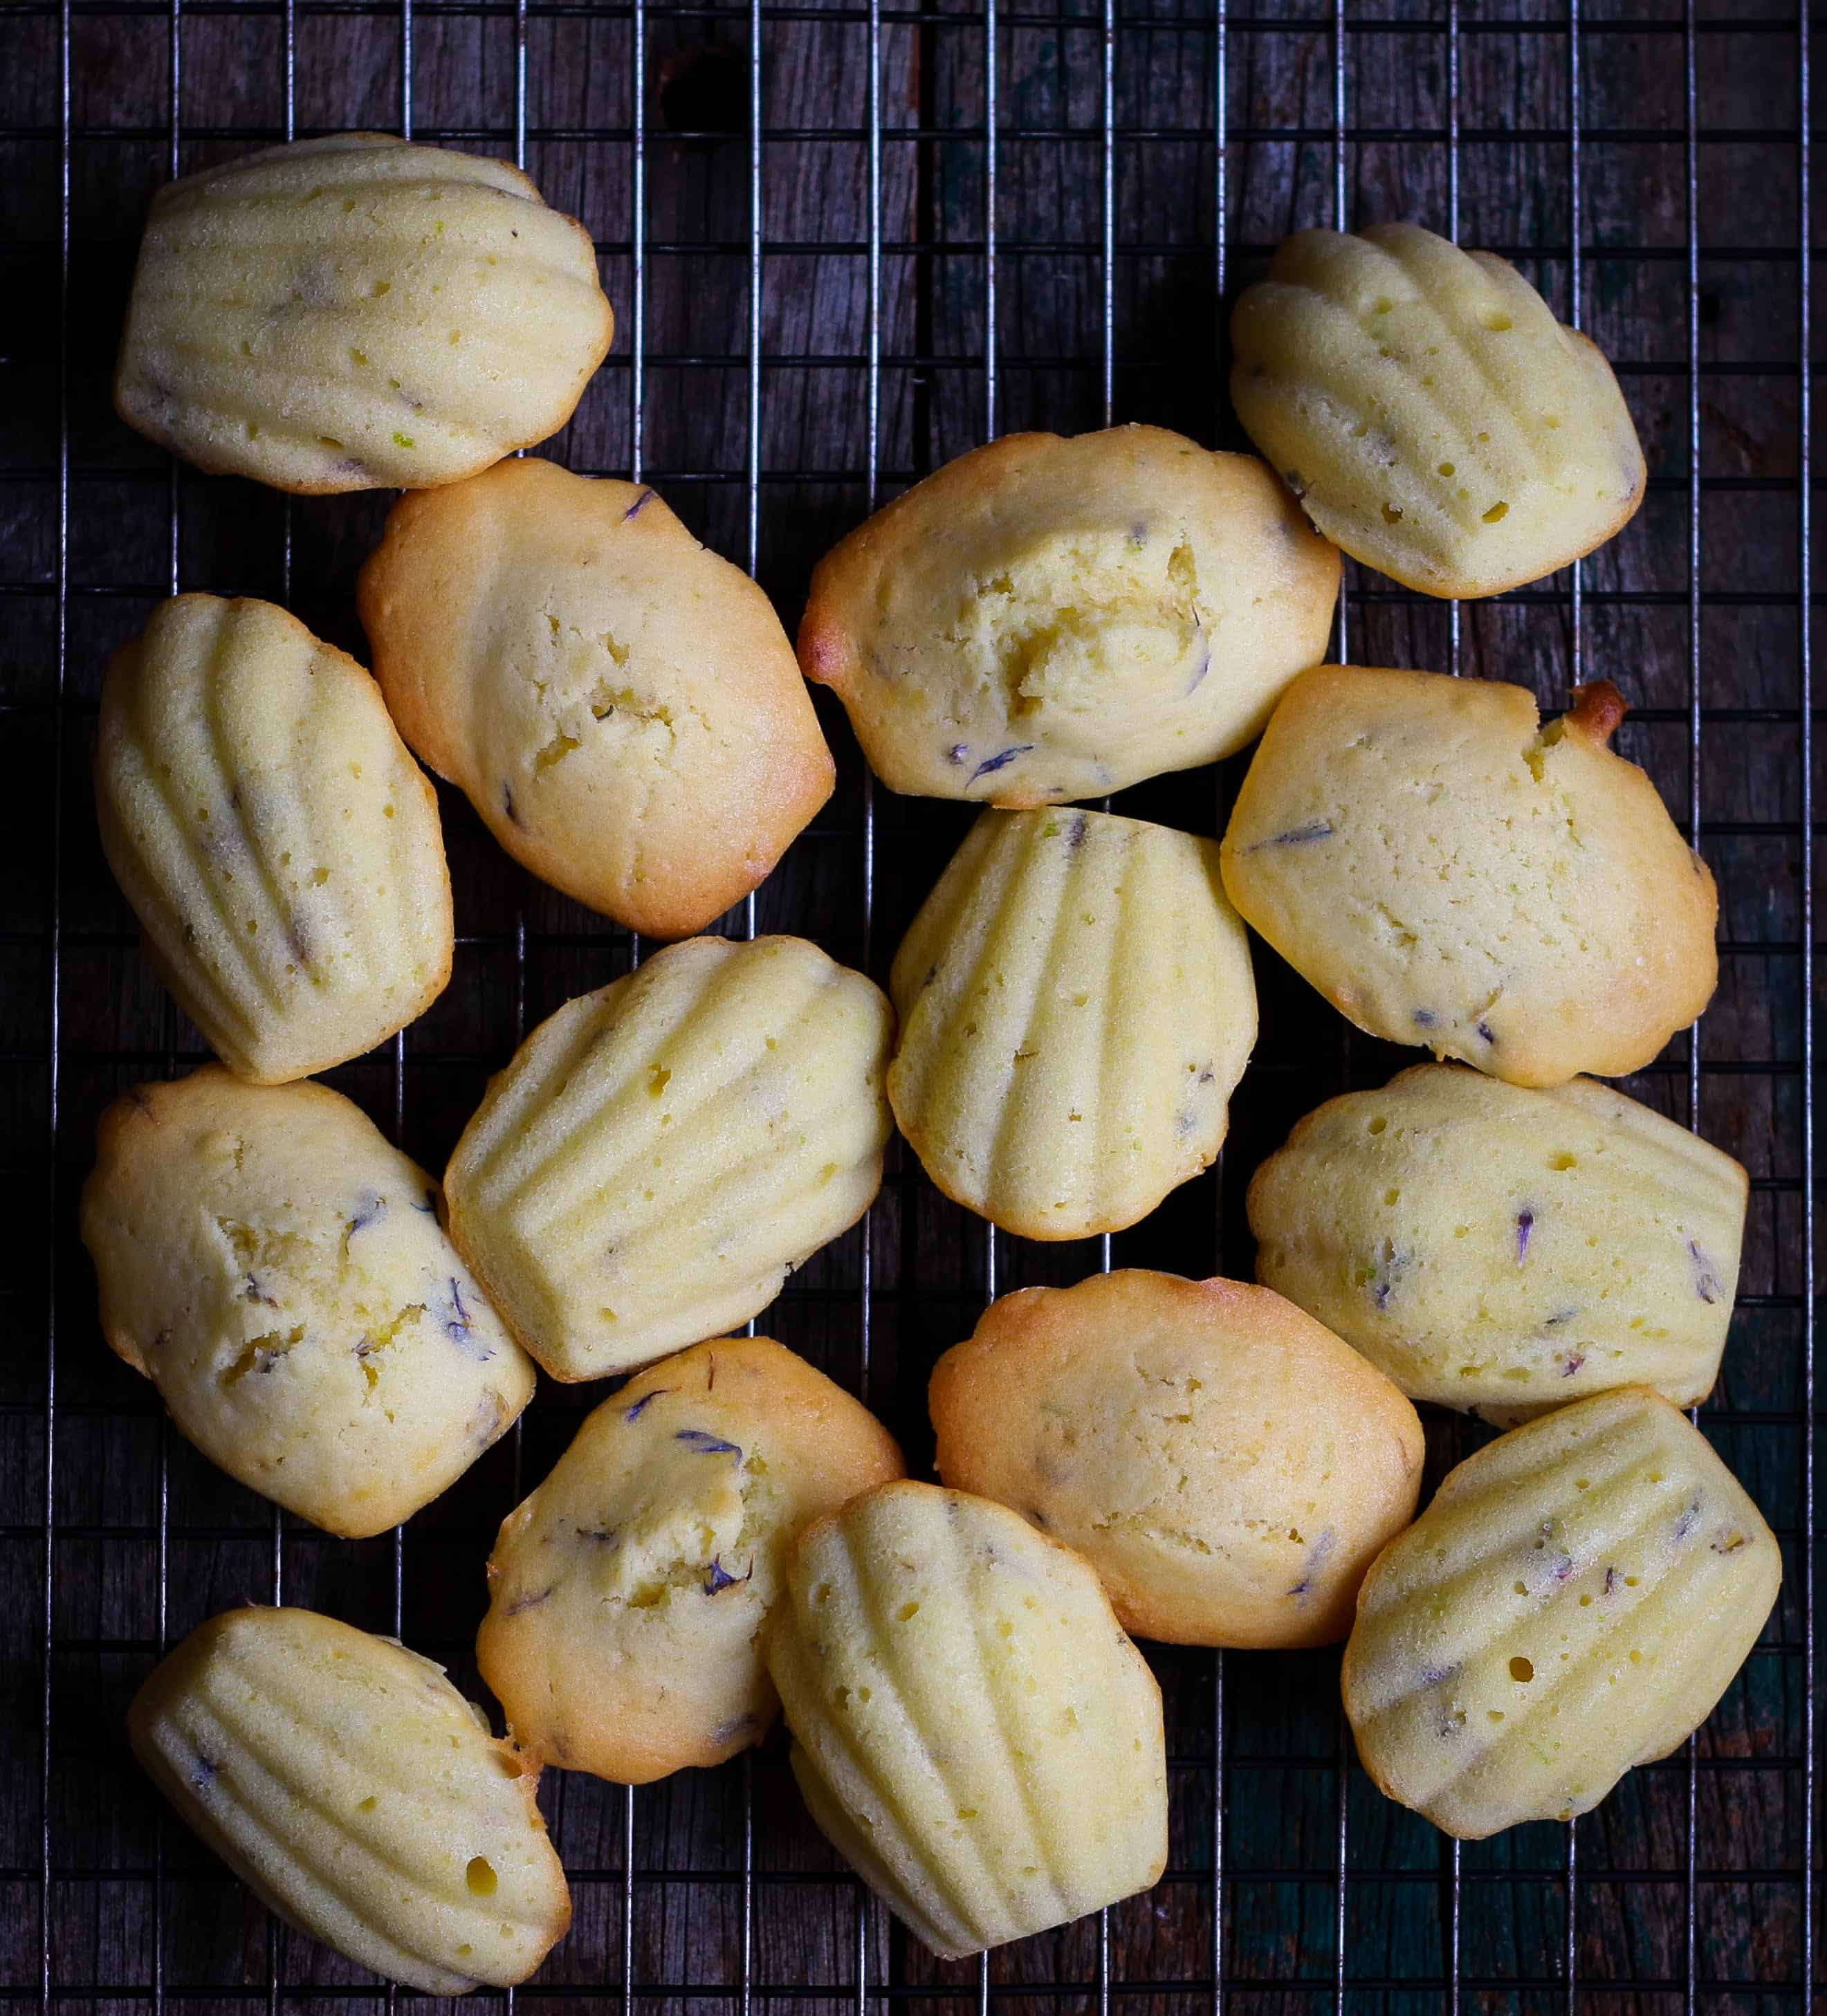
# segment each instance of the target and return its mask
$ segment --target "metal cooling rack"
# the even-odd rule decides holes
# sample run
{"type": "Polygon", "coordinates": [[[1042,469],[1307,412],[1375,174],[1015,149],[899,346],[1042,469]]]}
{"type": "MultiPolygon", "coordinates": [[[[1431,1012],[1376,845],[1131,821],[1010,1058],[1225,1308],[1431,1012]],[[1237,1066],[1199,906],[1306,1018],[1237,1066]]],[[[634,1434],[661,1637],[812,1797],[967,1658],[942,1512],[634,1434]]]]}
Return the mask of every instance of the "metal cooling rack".
{"type": "MultiPolygon", "coordinates": [[[[1707,1024],[1631,1089],[1699,1125],[1753,1171],[1753,1234],[1726,1384],[1703,1419],[1782,1535],[1786,1597],[1725,1708],[1674,1759],[1639,1772],[1599,1814],[1492,1844],[1452,1845],[1386,1805],[1351,1764],[1335,1656],[1161,1654],[1175,1816],[1169,1871],[1153,1897],[973,1965],[930,1962],[824,1851],[797,1810],[776,1750],[637,1794],[549,1774],[555,1833],[579,1903],[571,1939],[527,1987],[494,2000],[649,2010],[933,2002],[1037,2009],[1792,2008],[1822,1982],[1816,1935],[1813,707],[1810,22],[1519,2],[1244,13],[1191,1],[663,5],[659,0],[63,0],[0,9],[0,143],[26,189],[6,217],[24,281],[54,304],[49,337],[5,359],[26,416],[19,452],[0,461],[0,669],[20,801],[46,815],[0,932],[11,1006],[0,1057],[12,1087],[7,1162],[28,1284],[8,1294],[23,1344],[0,1402],[1,1566],[17,1618],[5,1681],[15,1780],[0,1807],[1,1996],[45,2011],[425,2000],[379,1987],[249,1906],[134,1776],[117,1733],[119,1711],[150,1661],[195,1621],[240,1597],[315,1603],[401,1634],[465,1676],[492,1525],[566,1440],[588,1396],[548,1384],[509,1444],[390,1541],[329,1542],[225,1485],[167,1431],[142,1388],[102,1359],[71,1223],[95,1112],[134,1078],[189,1067],[196,1035],[137,976],[130,922],[99,870],[85,792],[98,653],[179,586],[268,592],[358,650],[347,584],[376,517],[267,499],[227,525],[214,491],[99,422],[92,239],[116,268],[153,182],[327,124],[392,124],[402,133],[506,154],[585,216],[620,319],[580,423],[544,452],[659,483],[791,617],[805,565],[846,524],[1002,425],[1075,428],[1166,410],[1204,438],[1234,441],[1210,304],[1293,225],[1402,213],[1520,257],[1576,324],[1614,283],[1639,340],[1600,330],[1638,412],[1658,407],[1645,549],[1609,553],[1498,604],[1462,611],[1347,572],[1336,646],[1379,661],[1525,677],[1552,704],[1583,675],[1613,672],[1635,698],[1632,743],[1721,876],[1728,977],[1707,1024]],[[849,433],[801,418],[803,454],[768,427],[768,407],[831,373],[849,433]],[[1611,165],[1653,149],[1678,219],[1633,215],[1611,165]],[[771,230],[770,192],[832,147],[844,171],[771,230]],[[713,275],[729,315],[721,344],[678,337],[681,301],[713,275]],[[1724,466],[1748,423],[1714,409],[1749,387],[1768,466],[1724,466]],[[1721,299],[1756,307],[1748,355],[1710,333],[1721,299]],[[1708,116],[1715,83],[1757,67],[1764,88],[1726,90],[1731,116],[1708,116]],[[1187,284],[1138,311],[1136,289],[1171,267],[1187,284]],[[1195,341],[1156,340],[1196,295],[1195,341]],[[1188,164],[1171,191],[1148,167],[1156,149],[1188,164]],[[680,424],[695,406],[723,416],[718,438],[680,424]],[[107,220],[110,163],[137,163],[107,220]]],[[[1000,1238],[944,1204],[908,1157],[860,1231],[812,1263],[761,1323],[845,1378],[890,1418],[919,1460],[925,1370],[998,1289],[1113,1262],[1249,1273],[1241,1186],[1288,1122],[1340,1086],[1412,1060],[1353,1037],[1284,975],[1264,970],[1264,1032],[1227,1164],[1141,1229],[1068,1250],[1000,1238]]],[[[462,933],[456,1006],[336,1081],[435,1168],[480,1086],[526,1028],[566,995],[621,971],[639,945],[532,884],[505,880],[460,804],[445,794],[462,933]]],[[[945,810],[876,794],[833,715],[843,781],[833,806],[728,929],[798,928],[877,974],[958,829],[945,810]]],[[[1121,803],[1208,831],[1235,769],[1141,789],[1121,803]]],[[[1429,1424],[1436,1474],[1477,1432],[1449,1419],[1429,1424]]]]}

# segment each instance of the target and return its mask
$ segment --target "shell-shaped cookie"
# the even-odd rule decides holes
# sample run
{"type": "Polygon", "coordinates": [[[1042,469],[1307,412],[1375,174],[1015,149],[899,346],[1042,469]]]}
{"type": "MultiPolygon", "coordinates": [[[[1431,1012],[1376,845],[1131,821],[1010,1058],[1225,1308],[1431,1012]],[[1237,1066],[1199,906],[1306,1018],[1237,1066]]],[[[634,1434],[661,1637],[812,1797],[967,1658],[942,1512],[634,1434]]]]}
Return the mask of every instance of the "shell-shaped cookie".
{"type": "Polygon", "coordinates": [[[1704,1438],[1678,1409],[1647,1388],[1626,1387],[1574,1403],[1503,1435],[1452,1471],[1422,1518],[1380,1556],[1365,1582],[1343,1669],[1343,1701],[1366,1771],[1386,1793],[1462,1838],[1480,1838],[1527,1820],[1570,1820],[1599,1804],[1628,1769],[1668,1755],[1710,1713],[1757,1639],[1781,1584],[1781,1550],[1757,1507],[1704,1438]]]}
{"type": "Polygon", "coordinates": [[[935,1184],[948,1196],[1011,1232],[1039,1240],[1066,1240],[1131,1226],[1214,1159],[1226,1134],[1228,1097],[1246,1065],[1257,1031],[1256,998],[1245,931],[1222,891],[1215,844],[1158,826],[1095,812],[988,812],[980,816],[919,913],[896,956],[890,981],[902,1034],[887,1083],[897,1120],[935,1184]]]}
{"type": "Polygon", "coordinates": [[[407,742],[439,773],[461,786],[504,849],[545,880],[640,933],[671,938],[700,930],[758,884],[831,792],[835,770],[789,643],[768,597],[743,572],[700,544],[651,488],[575,475],[547,461],[512,459],[467,481],[401,499],[361,575],[359,600],[380,687],[407,742]]]}
{"type": "Polygon", "coordinates": [[[143,928],[148,953],[181,1005],[232,1071],[259,1083],[300,1078],[367,1052],[423,1013],[448,981],[454,949],[451,896],[434,792],[398,737],[374,682],[360,667],[272,603],[187,593],[160,606],[142,635],[115,655],[102,692],[95,763],[97,808],[103,851],[143,928]]]}
{"type": "Polygon", "coordinates": [[[1091,1277],[1068,1289],[1025,1288],[993,1303],[970,1337],[940,1358],[929,1388],[938,1471],[946,1483],[1004,1503],[1092,1563],[1124,1626],[1139,1636],[1183,1643],[1261,1647],[1322,1645],[1346,1635],[1358,1582],[1376,1554],[1414,1516],[1425,1446],[1415,1410],[1388,1380],[1330,1331],[1277,1294],[1247,1284],[1127,1269],[1091,1277]]]}
{"type": "Polygon", "coordinates": [[[883,1082],[893,1034],[893,1014],[878,988],[802,938],[770,936],[746,943],[700,938],[664,949],[622,981],[568,1003],[528,1035],[460,1138],[445,1177],[451,1232],[516,1337],[554,1377],[572,1381],[606,1376],[739,1326],[775,1298],[788,1272],[859,1219],[876,1195],[891,1125],[883,1082]]]}
{"type": "Polygon", "coordinates": [[[801,1527],[859,1492],[905,1474],[895,1442],[858,1401],[778,1342],[735,1336],[699,1345],[649,1367],[590,1415],[548,1478],[505,1521],[488,1565],[491,1604],[477,1642],[480,1672],[501,1703],[513,1740],[544,1762],[624,1782],[645,1783],[684,1767],[715,1766],[762,1739],[779,1705],[761,1658],[760,1633],[781,1588],[786,1554],[801,1527]]]}
{"type": "Polygon", "coordinates": [[[329,1532],[357,1538],[397,1525],[452,1483],[516,1419],[531,1395],[534,1376],[438,1224],[437,1186],[346,1098],[315,1082],[257,1088],[212,1065],[183,1080],[137,1087],[106,1111],[99,1125],[97,1165],[83,1192],[80,1229],[99,1277],[101,1327],[115,1352],[153,1381],[180,1431],[230,1476],[329,1532]]]}
{"type": "Polygon", "coordinates": [[[1279,482],[1254,457],[1208,451],[1167,430],[1132,424],[1067,439],[1041,432],[1007,436],[951,461],[853,531],[816,568],[798,644],[804,671],[838,692],[872,768],[894,790],[1020,807],[1104,795],[1147,777],[1228,755],[1257,736],[1286,681],[1324,656],[1340,571],[1336,549],[1314,534],[1279,482]]]}
{"type": "Polygon", "coordinates": [[[1401,1074],[1381,1090],[1347,1093],[1310,1114],[1254,1175],[1247,1199],[1259,1279],[1329,1326],[1413,1398],[1472,1409],[1503,1424],[1612,1386],[1650,1385],[1681,1406],[1703,1400],[1714,1385],[1732,1316],[1748,1194],[1746,1172],[1731,1157],[1648,1107],[1586,1078],[1545,1090],[1520,1089],[1452,1065],[1422,1064],[1401,1074]]]}
{"type": "Polygon", "coordinates": [[[437,1665],[398,1644],[306,1609],[249,1607],[221,1614],[194,1631],[149,1677],[129,1709],[128,1727],[135,1755],[183,1819],[268,1907],[299,1929],[387,1978],[441,1996],[523,1982],[570,1926],[568,1886],[534,1798],[539,1766],[498,1739],[437,1665]]]}
{"type": "Polygon", "coordinates": [[[1167,1851],[1166,1767],[1160,1691],[1145,1661],[1122,1632],[1091,1568],[1002,1507],[957,1492],[906,1481],[873,1491],[809,1528],[799,1543],[768,1639],[768,1660],[793,1739],[791,1765],[814,1819],[850,1863],[937,1955],[952,1958],[1061,1924],[1152,1885],[1162,1873],[1167,1851]]]}
{"type": "Polygon", "coordinates": [[[1485,252],[1467,253],[1415,225],[1391,222],[1353,236],[1322,229],[1295,233],[1277,248],[1268,278],[1242,293],[1232,317],[1233,404],[1253,442],[1288,484],[1315,525],[1347,552],[1412,588],[1444,597],[1488,596],[1551,574],[1613,537],[1633,515],[1645,494],[1645,463],[1630,415],[1607,359],[1584,336],[1558,322],[1542,298],[1507,261],[1485,252]]]}
{"type": "Polygon", "coordinates": [[[114,384],[117,412],[141,434],[209,472],[242,474],[297,493],[441,484],[473,473],[561,428],[607,351],[613,325],[588,231],[547,205],[524,174],[498,160],[355,131],[290,143],[249,155],[169,184],[155,195],[139,253],[114,384]]]}
{"type": "Polygon", "coordinates": [[[1616,689],[1604,681],[1577,689],[1573,710],[1543,728],[1533,695],[1517,686],[1408,671],[1326,665],[1300,677],[1279,704],[1238,795],[1221,849],[1225,887],[1244,919],[1354,1024],[1390,1042],[1423,1046],[1516,1085],[1556,1085],[1582,1072],[1613,1077],[1642,1068],[1707,1006],[1717,981],[1717,895],[1711,873],[1678,832],[1649,777],[1607,746],[1626,710],[1616,689]]]}

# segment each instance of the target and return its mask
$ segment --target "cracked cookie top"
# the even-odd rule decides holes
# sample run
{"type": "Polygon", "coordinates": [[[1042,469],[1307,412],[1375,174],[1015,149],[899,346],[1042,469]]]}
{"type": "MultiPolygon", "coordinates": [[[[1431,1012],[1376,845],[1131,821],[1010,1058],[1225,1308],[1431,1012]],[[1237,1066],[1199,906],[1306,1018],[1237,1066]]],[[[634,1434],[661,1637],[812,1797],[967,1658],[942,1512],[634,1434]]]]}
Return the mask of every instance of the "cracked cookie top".
{"type": "Polygon", "coordinates": [[[477,1643],[479,1665],[519,1743],[545,1762],[622,1782],[645,1783],[684,1767],[714,1766],[762,1740],[779,1706],[762,1662],[759,1634],[780,1588],[786,1551],[804,1525],[859,1492],[904,1474],[894,1442],[862,1406],[797,1355],[769,1338],[735,1336],[699,1345],[652,1366],[590,1414],[549,1476],[504,1522],[489,1562],[490,1609],[477,1643]]]}
{"type": "Polygon", "coordinates": [[[329,1532],[361,1538],[398,1524],[445,1489],[507,1429],[530,1398],[534,1376],[439,1224],[437,1186],[347,1099],[315,1082],[257,1087],[212,1064],[182,1080],[136,1087],[106,1110],[99,1128],[98,1163],[83,1192],[80,1228],[99,1276],[102,1329],[117,1354],[153,1380],[180,1431],[236,1480],[329,1532]]]}
{"type": "Polygon", "coordinates": [[[797,646],[805,674],[838,692],[873,769],[896,791],[1025,808],[1102,796],[1157,773],[1199,765],[1233,752],[1259,733],[1280,688],[1324,653],[1340,574],[1337,551],[1315,535],[1271,472],[1251,456],[1209,452],[1169,430],[1135,424],[1070,438],[1038,433],[1010,435],[951,462],[852,531],[817,567],[797,646]]]}
{"type": "Polygon", "coordinates": [[[1358,1583],[1379,1550],[1414,1515],[1424,1448],[1419,1417],[1390,1381],[1323,1326],[1269,1290],[1220,1279],[1199,1282],[1144,1269],[1122,1269],[1063,1289],[1030,1287],[1002,1298],[936,1366],[929,1390],[939,1471],[946,1483],[1001,1501],[1092,1563],[1124,1625],[1140,1636],[1177,1643],[1250,1647],[1317,1646],[1346,1634],[1358,1583]]]}
{"type": "Polygon", "coordinates": [[[1423,1046],[1516,1085],[1554,1085],[1582,1072],[1613,1077],[1640,1068],[1704,1007],[1715,986],[1717,898],[1712,874],[1678,833],[1649,776],[1607,746],[1626,710],[1617,689],[1603,681],[1577,689],[1573,710],[1544,727],[1533,695],[1518,686],[1410,671],[1325,665],[1301,676],[1279,705],[1239,794],[1221,848],[1225,887],[1243,918],[1358,1027],[1392,1042],[1423,1046]]]}
{"type": "Polygon", "coordinates": [[[700,545],[650,487],[575,474],[530,457],[503,463],[469,481],[402,498],[359,578],[359,605],[382,689],[405,739],[430,766],[464,790],[502,848],[540,878],[633,930],[667,938],[699,931],[756,887],[830,794],[836,772],[787,639],[764,593],[739,569],[700,545]]]}

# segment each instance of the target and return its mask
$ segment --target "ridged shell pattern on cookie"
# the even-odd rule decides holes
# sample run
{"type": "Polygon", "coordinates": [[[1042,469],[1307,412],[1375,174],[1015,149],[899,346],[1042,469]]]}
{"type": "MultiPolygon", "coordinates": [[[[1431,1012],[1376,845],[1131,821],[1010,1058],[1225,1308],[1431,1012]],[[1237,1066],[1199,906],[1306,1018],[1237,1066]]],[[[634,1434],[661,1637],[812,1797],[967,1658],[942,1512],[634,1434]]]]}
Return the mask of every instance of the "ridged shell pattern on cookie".
{"type": "Polygon", "coordinates": [[[528,178],[505,162],[357,131],[290,143],[230,161],[166,185],[154,198],[136,268],[115,384],[117,411],[141,433],[208,471],[242,474],[303,494],[437,484],[472,473],[562,427],[609,347],[613,326],[588,231],[547,205],[528,178]]]}
{"type": "Polygon", "coordinates": [[[128,1718],[135,1755],[185,1820],[261,1899],[288,1922],[390,1980],[442,1996],[524,1981],[570,1925],[568,1887],[534,1798],[539,1770],[489,1733],[486,1721],[433,1664],[396,1643],[307,1610],[244,1607],[217,1617],[196,1630],[147,1679],[128,1718]]]}
{"type": "Polygon", "coordinates": [[[1646,468],[1631,416],[1606,358],[1585,337],[1559,323],[1543,299],[1508,262],[1486,252],[1466,252],[1414,225],[1389,222],[1354,236],[1323,229],[1297,232],[1279,247],[1267,279],[1244,291],[1232,315],[1232,398],[1244,427],[1320,530],[1353,556],[1411,587],[1439,596],[1486,596],[1543,577],[1590,551],[1620,530],[1642,502],[1646,468]]]}
{"type": "Polygon", "coordinates": [[[1063,808],[982,814],[926,902],[896,956],[890,981],[902,1034],[888,1082],[897,1119],[933,1180],[946,1194],[1012,1233],[1061,1240],[1131,1226],[1214,1159],[1226,1134],[1228,1098],[1247,1061],[1257,1032],[1256,1000],[1246,933],[1221,885],[1217,843],[1135,819],[1063,808]]]}
{"type": "Polygon", "coordinates": [[[453,952],[451,896],[434,792],[395,732],[374,682],[359,666],[273,604],[189,593],[167,602],[112,664],[102,697],[95,773],[103,851],[145,931],[147,950],[182,1006],[231,1069],[260,1083],[298,1078],[367,1052],[420,1014],[447,982],[453,952]]]}
{"type": "Polygon", "coordinates": [[[1611,1386],[1647,1384],[1682,1406],[1703,1401],[1714,1386],[1732,1317],[1748,1193],[1746,1172],[1730,1157],[1651,1109],[1587,1078],[1543,1090],[1514,1087],[1457,1066],[1426,1064],[1402,1073],[1382,1089],[1349,1093],[1311,1113],[1256,1172],[1248,1196],[1259,1278],[1339,1333],[1411,1395],[1507,1422],[1611,1386]]]}
{"type": "Polygon", "coordinates": [[[1668,1755],[1712,1711],[1757,1640],[1778,1591],[1782,1561],[1778,1542],[1742,1486],[1683,1413],[1645,1388],[1602,1393],[1513,1430],[1451,1471],[1422,1518],[1381,1554],[1365,1582],[1343,1665],[1343,1699],[1366,1771],[1384,1791],[1458,1837],[1477,1839],[1527,1820],[1566,1820],[1592,1809],[1633,1766],[1668,1755]]]}
{"type": "Polygon", "coordinates": [[[1090,1567],[1002,1506],[928,1485],[904,1481],[872,1492],[809,1528],[800,1543],[768,1640],[769,1665],[794,1739],[791,1765],[814,1819],[842,1854],[935,1954],[953,1958],[1066,1922],[1151,1885],[1162,1873],[1167,1849],[1166,1766],[1160,1690],[1145,1662],[1119,1628],[1090,1567]]]}
{"type": "Polygon", "coordinates": [[[518,1337],[554,1377],[604,1377],[739,1326],[773,1299],[789,1271],[857,1220],[876,1195],[891,1124],[882,1084],[892,1038],[892,1014],[879,988],[801,938],[770,936],[746,943],[701,937],[665,949],[621,981],[568,1003],[534,1031],[498,1078],[459,1141],[445,1179],[452,1234],[518,1337]]]}

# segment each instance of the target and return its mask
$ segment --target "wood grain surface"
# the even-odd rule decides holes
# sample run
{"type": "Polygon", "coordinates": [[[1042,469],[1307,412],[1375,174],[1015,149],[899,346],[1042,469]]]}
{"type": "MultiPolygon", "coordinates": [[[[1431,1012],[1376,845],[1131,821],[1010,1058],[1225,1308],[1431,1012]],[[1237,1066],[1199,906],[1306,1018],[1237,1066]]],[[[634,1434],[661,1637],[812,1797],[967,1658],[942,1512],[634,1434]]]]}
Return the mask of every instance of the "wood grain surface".
{"type": "MultiPolygon", "coordinates": [[[[1174,1835],[1168,1876],[1152,1895],[994,1956],[987,1993],[1002,2009],[1793,2010],[1804,1992],[1807,1745],[1800,36],[1793,18],[1700,6],[1690,48],[1676,0],[1607,0],[1581,31],[1549,0],[1374,0],[1342,20],[1318,0],[1234,12],[1029,0],[996,19],[994,415],[987,369],[987,24],[981,2],[515,7],[477,0],[80,0],[69,9],[67,308],[61,292],[59,181],[67,156],[56,8],[0,8],[0,787],[13,810],[0,881],[6,1222],[13,1228],[0,1356],[0,1995],[69,2015],[93,2010],[372,2010],[394,1998],[263,1913],[179,1826],[164,1818],[122,1735],[124,1704],[160,1647],[234,1601],[277,1596],[405,1636],[472,1689],[483,1558],[498,1522],[600,1391],[545,1384],[517,1435],[405,1529],[403,1539],[343,1543],[286,1520],[219,1474],[165,1429],[149,1389],[103,1348],[74,1227],[95,1117],[138,1078],[187,1067],[200,1053],[135,948],[131,920],[98,855],[86,769],[101,671],[147,609],[178,584],[283,600],[322,635],[363,654],[351,596],[385,496],[289,502],[171,466],[112,418],[106,394],[134,245],[149,192],[177,165],[187,171],[283,136],[290,28],[297,132],[401,124],[403,53],[415,136],[511,157],[516,145],[516,33],[524,26],[526,164],[554,203],[584,218],[621,326],[575,421],[544,450],[576,468],[627,473],[636,412],[633,136],[638,108],[646,138],[642,471],[710,544],[746,563],[751,445],[759,467],[754,559],[789,627],[811,562],[866,513],[872,326],[879,339],[879,496],[984,438],[992,426],[1080,430],[1104,418],[1107,163],[1115,248],[1107,297],[1113,412],[1236,444],[1223,386],[1223,304],[1289,228],[1401,216],[1449,224],[1455,121],[1462,241],[1509,252],[1618,361],[1653,472],[1632,525],[1580,571],[1481,607],[1458,621],[1458,662],[1530,686],[1551,707],[1602,672],[1638,709],[1620,741],[1653,774],[1720,878],[1724,947],[1718,998],[1699,1028],[1630,1085],[1742,1159],[1753,1177],[1741,1303],[1707,1427],[1784,1536],[1786,1593],[1759,1650],[1690,1751],[1638,1773],[1571,1831],[1548,1824],[1467,1849],[1383,1799],[1348,1759],[1332,1653],[1296,1657],[1150,1651],[1168,1702],[1174,1835]],[[871,323],[872,35],[879,34],[879,322],[871,323]],[[758,305],[751,302],[752,20],[760,20],[758,305]],[[45,1618],[51,1630],[48,1772],[41,1751],[45,1618]],[[759,401],[751,409],[751,308],[761,337],[759,401]]],[[[800,1810],[777,1737],[747,1762],[621,1790],[550,1773],[542,1789],[576,1895],[576,1928],[520,1999],[542,2007],[809,2012],[912,1999],[959,2014],[980,2004],[975,1964],[937,1965],[859,1894],[800,1810]]],[[[391,1049],[332,1075],[433,1168],[520,1031],[564,999],[626,970],[626,935],[528,880],[498,852],[459,798],[443,801],[462,934],[453,982],[395,1056],[391,1049]]],[[[924,1377],[934,1355],[967,1332],[984,1301],[990,1255],[982,1223],[941,1200],[899,1149],[868,1225],[820,1253],[761,1325],[862,1392],[902,1438],[915,1467],[930,1458],[924,1377]]],[[[1114,1241],[1117,1262],[1248,1276],[1250,1169],[1293,1120],[1341,1085],[1378,1083],[1410,1057],[1356,1036],[1260,946],[1263,1032],[1222,1166],[1114,1241]]],[[[753,920],[884,976],[897,940],[964,825],[958,808],[875,792],[838,711],[818,697],[839,757],[837,796],[763,889],[753,920]]],[[[1349,654],[1448,669],[1456,632],[1447,607],[1349,568],[1349,654]]],[[[1217,828],[1235,767],[1125,794],[1117,808],[1210,832],[1217,828]]],[[[1097,1265],[1096,1244],[994,1243],[998,1286],[1072,1280],[1097,1265]]],[[[1440,1419],[1429,1424],[1435,1471],[1483,1432],[1440,1419]]]]}

